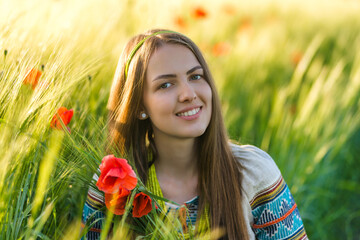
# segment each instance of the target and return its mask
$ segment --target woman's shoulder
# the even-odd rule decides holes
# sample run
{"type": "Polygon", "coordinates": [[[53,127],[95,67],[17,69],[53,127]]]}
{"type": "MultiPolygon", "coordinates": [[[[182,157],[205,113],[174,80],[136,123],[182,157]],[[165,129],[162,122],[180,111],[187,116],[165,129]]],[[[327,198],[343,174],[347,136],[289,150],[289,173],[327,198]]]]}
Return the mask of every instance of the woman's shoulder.
{"type": "Polygon", "coordinates": [[[282,178],[281,173],[279,169],[274,161],[269,154],[257,147],[250,145],[239,145],[232,143],[230,143],[231,150],[236,160],[239,161],[242,167],[242,173],[243,177],[242,182],[242,187],[249,200],[253,199],[256,195],[272,186],[282,178]]]}
{"type": "Polygon", "coordinates": [[[254,146],[248,145],[242,145],[230,144],[234,157],[242,164],[242,188],[246,197],[247,204],[244,205],[247,212],[247,218],[252,229],[251,233],[255,234],[256,239],[308,239],[295,201],[292,196],[288,187],[282,177],[281,173],[273,159],[264,151],[254,146]]]}

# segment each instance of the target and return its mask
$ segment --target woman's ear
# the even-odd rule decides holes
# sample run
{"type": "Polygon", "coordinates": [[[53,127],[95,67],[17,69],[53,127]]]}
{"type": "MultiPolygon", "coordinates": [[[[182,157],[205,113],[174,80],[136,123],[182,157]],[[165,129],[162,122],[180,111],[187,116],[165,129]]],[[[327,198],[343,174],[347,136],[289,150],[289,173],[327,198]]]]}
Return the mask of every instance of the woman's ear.
{"type": "Polygon", "coordinates": [[[140,111],[138,118],[141,120],[144,120],[148,118],[148,115],[144,112],[146,111],[140,111]]]}

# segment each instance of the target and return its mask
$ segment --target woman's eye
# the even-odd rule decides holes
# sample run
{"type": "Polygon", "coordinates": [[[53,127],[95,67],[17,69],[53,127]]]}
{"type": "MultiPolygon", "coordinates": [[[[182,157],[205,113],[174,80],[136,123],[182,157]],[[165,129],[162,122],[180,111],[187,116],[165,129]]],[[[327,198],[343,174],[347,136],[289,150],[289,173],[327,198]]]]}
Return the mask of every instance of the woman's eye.
{"type": "Polygon", "coordinates": [[[198,80],[202,78],[202,76],[198,74],[194,75],[193,74],[190,78],[192,79],[190,80],[198,80]]]}
{"type": "Polygon", "coordinates": [[[171,86],[171,83],[165,83],[161,85],[160,86],[161,89],[165,89],[171,86]]]}

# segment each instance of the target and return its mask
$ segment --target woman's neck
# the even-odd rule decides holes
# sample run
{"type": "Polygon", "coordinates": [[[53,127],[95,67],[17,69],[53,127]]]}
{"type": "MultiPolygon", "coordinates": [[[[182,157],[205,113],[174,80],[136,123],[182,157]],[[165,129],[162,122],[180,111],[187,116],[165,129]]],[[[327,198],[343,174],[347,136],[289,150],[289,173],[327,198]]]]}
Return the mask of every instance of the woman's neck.
{"type": "Polygon", "coordinates": [[[196,143],[195,139],[169,139],[155,138],[155,143],[157,150],[157,158],[154,163],[156,170],[157,178],[164,197],[181,204],[193,198],[198,195],[198,177],[196,143]]]}
{"type": "Polygon", "coordinates": [[[197,159],[196,146],[195,139],[166,139],[166,141],[156,140],[155,139],[155,143],[157,150],[157,158],[155,164],[157,172],[171,176],[175,178],[184,178],[193,176],[197,174],[197,159]]]}

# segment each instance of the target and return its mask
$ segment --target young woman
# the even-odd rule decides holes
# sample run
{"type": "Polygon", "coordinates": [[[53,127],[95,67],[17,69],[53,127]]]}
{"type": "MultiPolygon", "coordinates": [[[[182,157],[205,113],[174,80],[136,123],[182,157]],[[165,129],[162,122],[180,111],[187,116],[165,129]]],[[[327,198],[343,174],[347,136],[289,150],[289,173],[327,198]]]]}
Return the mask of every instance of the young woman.
{"type": "MultiPolygon", "coordinates": [[[[277,166],[268,154],[253,146],[232,144],[228,140],[222,117],[220,101],[209,69],[198,47],[188,38],[181,34],[165,30],[153,30],[133,37],[126,46],[120,58],[112,86],[108,104],[109,113],[109,146],[115,147],[132,159],[140,177],[150,188],[168,199],[181,204],[186,203],[190,212],[187,221],[198,222],[202,219],[207,220],[211,229],[221,227],[226,231],[225,239],[307,239],[305,231],[298,210],[289,190],[283,179],[277,166]]],[[[83,213],[83,223],[97,209],[103,204],[103,198],[90,189],[83,213]]],[[[88,239],[96,239],[100,234],[102,221],[98,221],[87,235],[88,239]]],[[[102,217],[100,212],[95,218],[102,217]]],[[[175,208],[170,204],[166,205],[170,208],[175,208]]]]}

